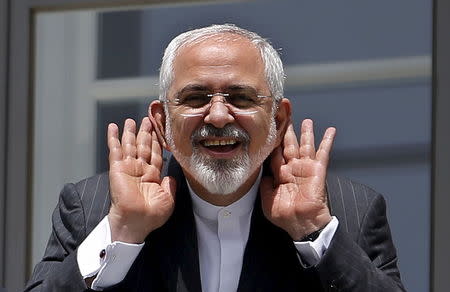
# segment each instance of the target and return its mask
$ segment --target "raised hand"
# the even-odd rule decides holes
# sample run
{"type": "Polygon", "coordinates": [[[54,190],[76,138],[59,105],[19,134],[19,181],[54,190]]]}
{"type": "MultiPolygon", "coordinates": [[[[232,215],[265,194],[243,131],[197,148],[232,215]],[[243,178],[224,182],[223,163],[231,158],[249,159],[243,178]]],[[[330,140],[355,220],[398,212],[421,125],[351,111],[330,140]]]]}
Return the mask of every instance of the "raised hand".
{"type": "Polygon", "coordinates": [[[171,177],[164,177],[161,181],[160,174],[162,163],[162,150],[148,116],[142,120],[139,131],[136,137],[136,125],[133,119],[126,119],[121,140],[119,140],[118,127],[114,124],[108,125],[108,147],[110,152],[109,157],[109,170],[111,205],[108,217],[111,229],[112,242],[116,240],[131,243],[142,243],[148,234],[164,224],[173,213],[176,187],[176,181],[171,177]]]}
{"type": "Polygon", "coordinates": [[[309,234],[322,228],[332,220],[327,203],[327,197],[325,183],[329,155],[336,132],[335,128],[327,128],[319,147],[316,153],[314,144],[313,121],[308,119],[303,121],[301,128],[300,145],[298,143],[292,124],[288,125],[282,144],[273,151],[271,159],[271,166],[274,177],[263,177],[260,188],[263,212],[269,221],[288,232],[293,240],[300,240],[309,234]]]}

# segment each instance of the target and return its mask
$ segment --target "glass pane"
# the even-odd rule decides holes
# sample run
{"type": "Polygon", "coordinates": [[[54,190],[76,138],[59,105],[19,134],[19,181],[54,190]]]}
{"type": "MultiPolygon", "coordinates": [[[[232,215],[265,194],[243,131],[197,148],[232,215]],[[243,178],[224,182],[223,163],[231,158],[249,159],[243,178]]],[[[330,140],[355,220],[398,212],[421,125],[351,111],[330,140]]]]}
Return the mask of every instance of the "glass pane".
{"type": "Polygon", "coordinates": [[[338,134],[331,165],[332,171],[369,185],[384,195],[388,203],[388,214],[399,256],[401,272],[408,291],[419,292],[428,290],[429,282],[431,97],[431,1],[410,0],[406,10],[403,3],[384,0],[369,2],[353,0],[329,2],[282,0],[204,4],[162,5],[136,10],[39,13],[37,18],[34,126],[33,173],[33,264],[41,257],[50,229],[50,214],[56,203],[59,191],[65,182],[72,182],[107,169],[105,132],[108,122],[122,123],[126,117],[139,119],[146,115],[148,102],[158,94],[146,88],[155,82],[164,48],[173,37],[186,30],[214,23],[230,22],[255,31],[271,40],[280,51],[288,73],[286,95],[293,101],[294,119],[297,126],[304,117],[314,118],[320,134],[329,124],[338,127],[338,134]]]}
{"type": "MultiPolygon", "coordinates": [[[[330,169],[333,173],[345,176],[366,184],[383,194],[387,201],[388,213],[394,240],[398,249],[401,272],[409,291],[427,291],[428,276],[420,273],[429,273],[429,242],[431,171],[430,157],[431,121],[430,84],[404,84],[400,86],[354,88],[350,89],[337,89],[330,91],[300,92],[286,92],[290,96],[294,96],[294,106],[298,113],[294,118],[296,124],[306,117],[313,118],[321,134],[328,125],[335,125],[337,129],[337,138],[333,151],[330,169]],[[420,285],[420,289],[411,284],[420,285]]],[[[316,134],[316,141],[321,137],[316,134]]]]}
{"type": "Polygon", "coordinates": [[[157,75],[163,50],[173,37],[189,29],[216,23],[234,23],[245,28],[256,31],[261,35],[269,38],[280,51],[285,65],[289,65],[372,59],[407,56],[431,55],[431,1],[419,0],[408,1],[407,11],[403,2],[385,0],[362,3],[356,0],[334,1],[325,4],[318,1],[281,0],[277,1],[220,2],[215,4],[205,4],[170,6],[163,5],[146,9],[117,12],[117,11],[101,13],[98,21],[99,40],[98,53],[100,71],[97,78],[123,77],[157,75]],[[115,64],[106,64],[107,60],[115,64]],[[130,59],[130,63],[122,63],[130,59]]]}
{"type": "Polygon", "coordinates": [[[42,255],[51,230],[51,214],[57,202],[59,193],[65,183],[74,182],[107,169],[106,127],[109,122],[117,122],[121,128],[125,118],[141,119],[147,114],[148,97],[125,96],[114,99],[102,98],[95,94],[95,32],[97,13],[88,11],[83,12],[39,13],[36,19],[36,66],[34,114],[33,178],[32,261],[33,266],[42,255]]]}
{"type": "Polygon", "coordinates": [[[147,108],[149,101],[145,99],[138,99],[122,98],[119,100],[102,100],[98,101],[96,106],[97,110],[97,127],[96,132],[97,132],[96,155],[96,173],[99,173],[107,171],[109,167],[108,162],[108,151],[104,151],[107,149],[107,135],[106,130],[109,123],[116,123],[119,127],[119,134],[122,135],[122,128],[124,121],[128,118],[135,119],[138,129],[140,124],[139,120],[147,115],[147,108]]]}
{"type": "Polygon", "coordinates": [[[98,45],[97,74],[97,79],[102,79],[122,77],[131,77],[143,75],[143,69],[144,65],[141,60],[142,56],[142,44],[141,46],[142,36],[141,11],[117,11],[113,12],[98,13],[98,36],[97,41],[98,45]]]}

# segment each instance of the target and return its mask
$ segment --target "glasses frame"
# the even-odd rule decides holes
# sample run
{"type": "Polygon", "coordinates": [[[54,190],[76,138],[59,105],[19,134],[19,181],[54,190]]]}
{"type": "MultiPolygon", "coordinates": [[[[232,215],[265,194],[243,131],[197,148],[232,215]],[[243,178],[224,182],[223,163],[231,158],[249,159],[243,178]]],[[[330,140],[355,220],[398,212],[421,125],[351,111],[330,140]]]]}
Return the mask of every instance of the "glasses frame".
{"type": "MultiPolygon", "coordinates": [[[[211,99],[205,104],[197,108],[191,107],[192,110],[198,111],[199,112],[192,115],[198,115],[206,113],[211,107],[214,102],[217,102],[212,98],[215,96],[219,96],[224,97],[220,100],[224,105],[228,107],[230,111],[236,114],[252,114],[257,112],[253,109],[249,110],[245,109],[241,109],[230,103],[225,99],[230,96],[230,93],[216,92],[212,93],[209,93],[205,95],[211,99]]],[[[169,100],[167,99],[161,102],[165,103],[173,105],[171,106],[180,107],[184,105],[179,103],[180,99],[178,97],[173,100],[169,100]]],[[[264,95],[256,94],[257,99],[268,98],[272,98],[272,95],[264,95]]],[[[190,106],[185,106],[188,107],[190,106]]]]}

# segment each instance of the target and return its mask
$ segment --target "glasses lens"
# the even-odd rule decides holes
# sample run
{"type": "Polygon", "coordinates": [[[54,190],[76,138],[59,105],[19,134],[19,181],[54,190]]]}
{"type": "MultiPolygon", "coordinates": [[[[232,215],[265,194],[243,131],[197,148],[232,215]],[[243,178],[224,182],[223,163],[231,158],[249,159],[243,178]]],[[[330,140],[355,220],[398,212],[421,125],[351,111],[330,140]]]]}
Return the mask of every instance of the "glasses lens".
{"type": "Polygon", "coordinates": [[[210,98],[206,92],[202,91],[187,91],[180,95],[177,100],[177,104],[184,107],[189,108],[199,108],[204,106],[208,104],[210,100],[210,98]]]}
{"type": "Polygon", "coordinates": [[[237,90],[233,90],[229,91],[229,95],[226,98],[227,102],[233,106],[234,107],[241,110],[254,109],[259,103],[259,99],[257,95],[256,91],[249,89],[235,89],[237,90]]]}

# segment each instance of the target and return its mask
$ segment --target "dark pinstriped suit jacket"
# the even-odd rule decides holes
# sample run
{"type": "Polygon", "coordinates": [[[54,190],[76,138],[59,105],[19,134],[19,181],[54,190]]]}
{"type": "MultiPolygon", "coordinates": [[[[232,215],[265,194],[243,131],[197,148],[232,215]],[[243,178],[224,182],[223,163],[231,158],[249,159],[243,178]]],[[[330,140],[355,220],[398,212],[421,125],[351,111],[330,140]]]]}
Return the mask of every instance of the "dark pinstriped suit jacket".
{"type": "MultiPolygon", "coordinates": [[[[386,217],[384,199],[368,187],[341,178],[329,176],[327,180],[327,187],[332,214],[338,217],[340,223],[331,244],[318,265],[311,267],[304,266],[297,256],[297,252],[289,236],[283,231],[266,220],[261,211],[259,199],[257,199],[252,217],[250,235],[245,251],[238,291],[356,291],[360,292],[379,291],[404,291],[397,266],[397,258],[386,217]]],[[[175,177],[177,181],[177,203],[173,214],[165,225],[148,236],[144,247],[123,281],[109,291],[201,291],[196,234],[190,199],[182,171],[174,159],[170,159],[164,172],[175,177]]],[[[36,267],[25,291],[84,291],[88,290],[79,272],[76,259],[77,248],[98,223],[108,212],[110,204],[109,193],[109,182],[107,174],[101,174],[75,184],[67,184],[62,191],[58,205],[53,214],[53,230],[43,259],[36,267]]]]}

